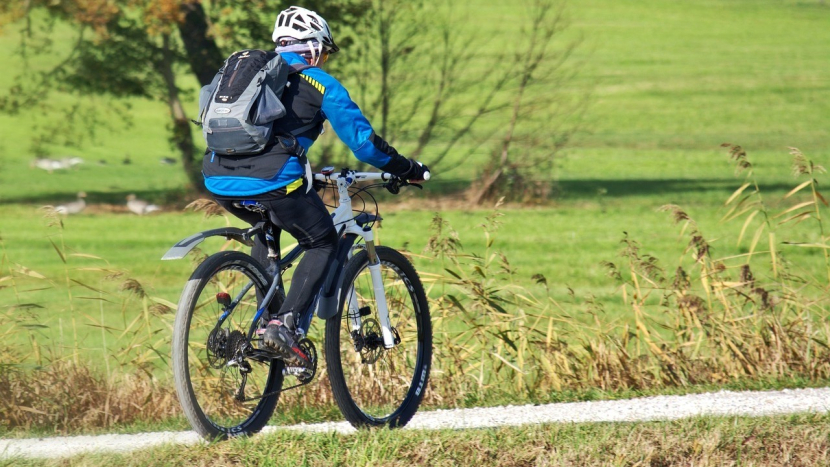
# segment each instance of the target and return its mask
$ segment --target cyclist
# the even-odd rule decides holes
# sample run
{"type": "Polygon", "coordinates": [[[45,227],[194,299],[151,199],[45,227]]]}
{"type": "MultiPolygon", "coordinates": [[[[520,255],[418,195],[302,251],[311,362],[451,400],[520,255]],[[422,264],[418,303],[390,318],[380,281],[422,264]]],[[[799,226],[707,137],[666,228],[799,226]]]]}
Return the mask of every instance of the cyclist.
{"type": "MultiPolygon", "coordinates": [[[[289,83],[281,99],[289,113],[279,121],[276,135],[262,153],[252,156],[234,158],[233,167],[215,167],[223,158],[204,157],[203,169],[206,188],[213,194],[217,202],[234,215],[254,225],[261,220],[260,215],[233,204],[241,199],[256,200],[267,208],[273,223],[293,236],[306,251],[293,273],[291,286],[280,310],[270,310],[270,319],[262,334],[264,344],[279,353],[287,361],[298,364],[308,363],[308,357],[298,348],[296,331],[299,315],[310,307],[323,282],[336,253],[338,237],[328,210],[312,186],[309,166],[304,155],[321,133],[324,121],[328,120],[338,136],[352,151],[359,160],[407,180],[423,180],[427,167],[401,155],[381,137],[374,132],[370,124],[341,83],[321,68],[331,55],[339,50],[324,18],[307,9],[293,6],[278,14],[272,37],[278,53],[291,65],[312,66],[289,76],[289,83]],[[229,168],[231,175],[215,175],[226,173],[229,168]]],[[[267,249],[262,238],[257,238],[251,255],[267,266],[267,249]]]]}

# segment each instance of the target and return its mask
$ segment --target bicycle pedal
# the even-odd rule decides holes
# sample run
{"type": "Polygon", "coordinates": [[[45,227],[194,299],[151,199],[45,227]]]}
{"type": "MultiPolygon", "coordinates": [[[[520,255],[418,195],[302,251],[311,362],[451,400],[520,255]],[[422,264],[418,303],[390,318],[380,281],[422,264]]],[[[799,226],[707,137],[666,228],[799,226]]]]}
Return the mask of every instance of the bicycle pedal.
{"type": "Polygon", "coordinates": [[[298,366],[287,366],[283,368],[282,372],[284,376],[298,376],[296,377],[306,376],[310,373],[310,369],[304,367],[298,366]]]}

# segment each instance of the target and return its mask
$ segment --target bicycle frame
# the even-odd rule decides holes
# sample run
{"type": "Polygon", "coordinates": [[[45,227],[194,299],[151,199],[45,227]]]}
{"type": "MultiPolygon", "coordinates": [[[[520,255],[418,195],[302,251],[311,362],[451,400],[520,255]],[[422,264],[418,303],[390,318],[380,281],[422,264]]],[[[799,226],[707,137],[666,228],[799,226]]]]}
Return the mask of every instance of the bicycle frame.
{"type": "MultiPolygon", "coordinates": [[[[329,170],[314,174],[314,179],[320,181],[335,181],[339,198],[339,204],[332,214],[332,219],[340,237],[336,258],[326,280],[311,307],[301,315],[299,328],[303,334],[309,329],[315,310],[320,318],[328,319],[336,314],[340,293],[348,293],[348,312],[352,331],[358,331],[362,324],[354,288],[342,292],[339,282],[340,274],[356,248],[363,248],[363,245],[354,245],[362,237],[369,259],[369,269],[376,301],[384,347],[389,349],[395,346],[381,274],[381,265],[375,248],[373,231],[369,224],[376,220],[376,216],[363,213],[357,216],[353,213],[349,187],[359,181],[381,180],[385,181],[393,179],[392,174],[373,172],[357,172],[344,168],[340,173],[336,174],[329,170]]],[[[250,246],[255,235],[261,232],[265,226],[261,223],[247,230],[229,227],[205,231],[191,236],[177,243],[163,256],[163,260],[181,259],[208,236],[223,236],[250,246]]],[[[251,323],[247,337],[250,341],[263,314],[281,286],[280,274],[288,264],[296,260],[304,250],[299,245],[274,263],[275,268],[269,289],[251,323]]],[[[225,308],[217,323],[219,327],[254,284],[250,282],[225,308]]]]}
{"type": "MultiPolygon", "coordinates": [[[[369,268],[378,309],[378,314],[385,348],[389,349],[395,346],[394,339],[389,318],[389,312],[381,275],[381,265],[375,249],[374,238],[374,231],[369,227],[357,222],[352,210],[352,203],[348,188],[357,181],[370,180],[391,180],[392,174],[369,172],[356,172],[344,169],[339,174],[325,173],[315,174],[315,179],[323,181],[330,179],[336,181],[339,197],[339,204],[332,215],[335,227],[342,226],[339,232],[349,238],[363,238],[369,259],[369,268]]],[[[348,294],[349,316],[352,331],[359,331],[362,324],[359,310],[357,308],[357,298],[353,286],[348,290],[340,292],[348,294]]],[[[329,318],[336,313],[337,301],[318,301],[318,314],[329,318]],[[319,308],[322,306],[329,307],[329,310],[319,308]]],[[[353,255],[353,249],[349,247],[347,260],[353,255]]],[[[345,263],[333,265],[342,269],[345,263]]],[[[336,300],[341,297],[336,293],[332,295],[336,300]]],[[[365,220],[374,220],[374,216],[365,220]]],[[[354,241],[345,240],[350,244],[354,241]]]]}

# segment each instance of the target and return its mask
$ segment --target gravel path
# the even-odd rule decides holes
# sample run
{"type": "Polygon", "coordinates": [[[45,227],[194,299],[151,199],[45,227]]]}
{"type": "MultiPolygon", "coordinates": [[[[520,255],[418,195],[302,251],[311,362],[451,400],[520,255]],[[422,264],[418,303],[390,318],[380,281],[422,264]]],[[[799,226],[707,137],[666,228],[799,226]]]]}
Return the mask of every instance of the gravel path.
{"type": "MultiPolygon", "coordinates": [[[[680,396],[657,396],[627,400],[601,401],[447,410],[418,413],[405,429],[458,429],[548,423],[625,422],[674,419],[704,415],[727,415],[760,416],[809,412],[830,413],[830,388],[771,391],[735,392],[726,391],[680,396]]],[[[111,435],[24,439],[0,439],[0,459],[19,456],[24,457],[55,458],[69,456],[88,451],[126,452],[168,443],[191,444],[200,442],[200,438],[192,432],[161,432],[130,435],[111,435]]],[[[263,431],[285,430],[350,433],[355,431],[346,421],[278,427],[268,427],[263,431]]]]}

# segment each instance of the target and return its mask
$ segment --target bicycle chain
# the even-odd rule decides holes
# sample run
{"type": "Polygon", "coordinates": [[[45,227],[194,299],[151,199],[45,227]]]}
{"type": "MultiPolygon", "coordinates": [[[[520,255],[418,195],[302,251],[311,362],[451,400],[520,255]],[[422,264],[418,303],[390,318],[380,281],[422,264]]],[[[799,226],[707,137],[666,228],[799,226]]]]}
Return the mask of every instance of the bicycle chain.
{"type": "Polygon", "coordinates": [[[256,397],[246,398],[243,402],[247,402],[265,398],[290,390],[304,386],[310,383],[316,375],[317,365],[317,354],[316,349],[313,344],[309,339],[305,338],[299,341],[299,343],[302,349],[308,354],[312,354],[312,365],[310,369],[312,374],[305,378],[301,378],[297,375],[295,375],[300,383],[292,386],[274,391],[256,397]]]}
{"type": "Polygon", "coordinates": [[[293,389],[300,388],[298,387],[304,386],[310,383],[311,379],[308,380],[308,381],[292,386],[275,391],[264,394],[260,396],[248,398],[243,401],[248,402],[261,399],[293,389]]]}

